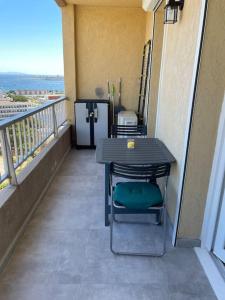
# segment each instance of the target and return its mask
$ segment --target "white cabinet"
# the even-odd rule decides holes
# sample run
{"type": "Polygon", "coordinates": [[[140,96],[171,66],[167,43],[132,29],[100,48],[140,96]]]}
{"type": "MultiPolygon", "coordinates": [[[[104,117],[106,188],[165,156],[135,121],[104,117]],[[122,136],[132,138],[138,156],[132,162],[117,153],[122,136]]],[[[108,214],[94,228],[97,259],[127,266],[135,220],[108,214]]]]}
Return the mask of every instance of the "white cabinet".
{"type": "Polygon", "coordinates": [[[76,144],[78,148],[95,148],[97,144],[99,139],[103,138],[107,138],[109,133],[109,100],[78,100],[75,102],[76,136],[76,144]]]}

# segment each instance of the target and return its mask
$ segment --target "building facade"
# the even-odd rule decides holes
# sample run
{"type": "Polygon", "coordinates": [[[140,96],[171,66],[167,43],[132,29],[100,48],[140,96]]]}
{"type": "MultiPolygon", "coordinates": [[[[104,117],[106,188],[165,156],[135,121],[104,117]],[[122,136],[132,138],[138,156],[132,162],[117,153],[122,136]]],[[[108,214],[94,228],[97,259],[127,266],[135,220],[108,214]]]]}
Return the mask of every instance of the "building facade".
{"type": "Polygon", "coordinates": [[[31,103],[18,102],[6,101],[1,101],[0,104],[0,119],[5,119],[3,118],[11,117],[19,113],[26,112],[26,111],[35,107],[35,105],[31,103]]]}

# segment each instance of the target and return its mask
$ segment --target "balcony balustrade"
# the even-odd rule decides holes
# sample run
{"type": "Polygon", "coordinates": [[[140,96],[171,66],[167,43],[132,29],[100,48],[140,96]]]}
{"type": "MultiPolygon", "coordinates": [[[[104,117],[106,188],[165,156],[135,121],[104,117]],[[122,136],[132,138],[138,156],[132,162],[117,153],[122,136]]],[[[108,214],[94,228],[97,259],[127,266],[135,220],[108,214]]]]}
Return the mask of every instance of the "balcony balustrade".
{"type": "Polygon", "coordinates": [[[47,141],[53,137],[57,137],[59,129],[67,122],[65,104],[67,98],[63,97],[53,102],[50,101],[43,105],[30,110],[24,113],[17,114],[16,116],[6,119],[0,122],[0,131],[1,161],[1,165],[0,184],[7,179],[9,179],[10,183],[17,186],[17,178],[16,174],[19,167],[31,157],[35,155],[39,149],[41,149],[47,141]]]}

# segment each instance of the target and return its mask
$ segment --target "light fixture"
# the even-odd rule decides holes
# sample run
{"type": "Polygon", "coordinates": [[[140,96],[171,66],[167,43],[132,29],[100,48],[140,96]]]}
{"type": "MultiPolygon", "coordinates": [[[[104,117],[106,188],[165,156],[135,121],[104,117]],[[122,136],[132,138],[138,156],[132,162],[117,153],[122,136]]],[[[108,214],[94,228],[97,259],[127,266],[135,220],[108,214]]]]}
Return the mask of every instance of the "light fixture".
{"type": "Polygon", "coordinates": [[[184,0],[168,0],[167,5],[165,7],[164,24],[175,24],[178,20],[178,9],[181,10],[183,9],[184,5],[184,0]]]}

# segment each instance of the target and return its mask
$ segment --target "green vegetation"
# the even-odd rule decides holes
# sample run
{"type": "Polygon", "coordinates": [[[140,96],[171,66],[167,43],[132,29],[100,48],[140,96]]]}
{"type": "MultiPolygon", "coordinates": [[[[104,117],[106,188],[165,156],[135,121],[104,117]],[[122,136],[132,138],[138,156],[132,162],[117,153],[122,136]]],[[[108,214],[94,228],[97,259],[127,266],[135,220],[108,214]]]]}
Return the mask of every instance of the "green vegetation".
{"type": "Polygon", "coordinates": [[[10,90],[5,94],[13,100],[13,102],[31,102],[35,104],[40,104],[39,100],[34,97],[30,95],[28,96],[20,95],[16,95],[16,92],[14,90],[10,90]]]}
{"type": "MultiPolygon", "coordinates": [[[[27,167],[27,166],[33,159],[37,154],[39,152],[35,151],[37,152],[35,153],[31,156],[26,159],[16,170],[16,175],[18,175],[23,169],[27,167]]],[[[1,184],[0,182],[0,190],[1,190],[8,186],[10,183],[9,179],[5,179],[1,184]]]]}
{"type": "Polygon", "coordinates": [[[28,102],[28,98],[24,96],[20,95],[17,95],[13,96],[13,101],[18,102],[28,102]]]}
{"type": "Polygon", "coordinates": [[[14,102],[28,102],[29,99],[25,96],[21,95],[16,95],[14,91],[9,91],[7,94],[8,97],[12,98],[14,102]]]}
{"type": "Polygon", "coordinates": [[[0,184],[0,190],[1,190],[8,186],[10,182],[9,181],[7,178],[6,180],[1,183],[0,184]]]}

